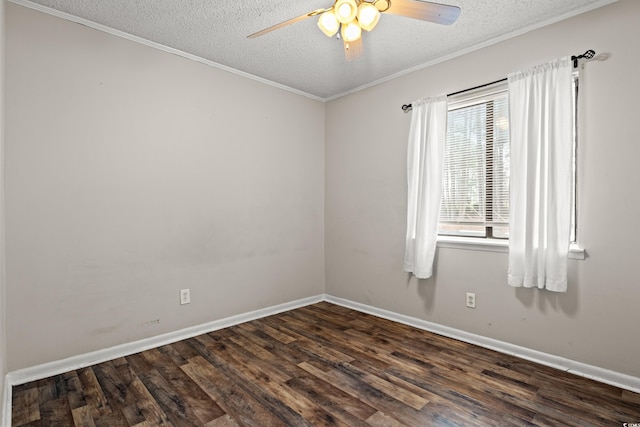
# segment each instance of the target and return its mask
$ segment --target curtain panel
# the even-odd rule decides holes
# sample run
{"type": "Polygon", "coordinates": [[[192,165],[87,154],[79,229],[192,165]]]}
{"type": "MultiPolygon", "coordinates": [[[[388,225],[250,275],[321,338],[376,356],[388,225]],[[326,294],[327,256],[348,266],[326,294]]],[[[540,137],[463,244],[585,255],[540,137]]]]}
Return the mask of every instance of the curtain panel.
{"type": "Polygon", "coordinates": [[[413,102],[410,130],[408,143],[407,168],[408,190],[406,246],[405,250],[404,271],[413,273],[418,278],[425,279],[432,276],[436,245],[438,224],[441,201],[448,105],[446,94],[436,97],[413,102]]]}
{"type": "Polygon", "coordinates": [[[545,288],[552,291],[563,292],[567,290],[567,260],[570,241],[573,132],[572,84],[572,62],[568,56],[508,76],[511,150],[509,262],[508,273],[508,283],[512,286],[545,288]]]}

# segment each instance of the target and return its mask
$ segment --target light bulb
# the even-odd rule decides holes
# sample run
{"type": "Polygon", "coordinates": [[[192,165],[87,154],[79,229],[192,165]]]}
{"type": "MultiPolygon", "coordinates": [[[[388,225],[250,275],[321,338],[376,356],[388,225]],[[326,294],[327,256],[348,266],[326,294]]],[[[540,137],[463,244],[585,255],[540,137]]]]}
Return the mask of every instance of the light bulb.
{"type": "Polygon", "coordinates": [[[380,12],[384,12],[388,10],[391,5],[389,0],[374,0],[373,4],[380,12]]]}
{"type": "Polygon", "coordinates": [[[367,31],[371,31],[377,24],[380,17],[380,13],[376,7],[372,4],[367,2],[362,2],[358,8],[357,16],[358,22],[361,28],[367,31]]]}
{"type": "Polygon", "coordinates": [[[319,16],[317,25],[323,33],[329,37],[331,37],[337,33],[339,29],[340,24],[332,10],[323,13],[319,16]]]}
{"type": "Polygon", "coordinates": [[[335,14],[337,18],[342,24],[346,24],[352,21],[356,17],[357,11],[357,6],[355,0],[337,0],[334,6],[335,14]]]}
{"type": "Polygon", "coordinates": [[[341,32],[344,42],[352,42],[358,40],[361,36],[361,28],[355,20],[343,25],[341,32]]]}

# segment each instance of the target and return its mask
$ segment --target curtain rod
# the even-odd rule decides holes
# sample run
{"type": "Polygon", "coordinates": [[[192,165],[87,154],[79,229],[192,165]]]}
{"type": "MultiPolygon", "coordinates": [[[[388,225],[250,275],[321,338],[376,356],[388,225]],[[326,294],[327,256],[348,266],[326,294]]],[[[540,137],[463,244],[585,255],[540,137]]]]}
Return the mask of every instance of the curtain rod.
{"type": "MultiPolygon", "coordinates": [[[[498,83],[503,82],[507,80],[507,78],[503,78],[492,82],[480,85],[470,88],[447,94],[447,98],[448,97],[474,90],[489,86],[498,83]]],[[[576,68],[578,67],[578,59],[592,59],[595,55],[595,50],[588,50],[583,54],[570,57],[573,62],[573,67],[576,68]]],[[[412,104],[404,104],[401,108],[405,113],[412,110],[412,104]]]]}

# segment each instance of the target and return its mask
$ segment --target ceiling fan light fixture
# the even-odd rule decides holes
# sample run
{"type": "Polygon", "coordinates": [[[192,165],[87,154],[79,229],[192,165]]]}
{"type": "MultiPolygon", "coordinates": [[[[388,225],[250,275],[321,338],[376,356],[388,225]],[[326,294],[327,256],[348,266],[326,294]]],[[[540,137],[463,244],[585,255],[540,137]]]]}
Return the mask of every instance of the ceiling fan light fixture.
{"type": "Polygon", "coordinates": [[[358,40],[361,36],[361,28],[355,20],[345,24],[343,24],[341,30],[342,37],[345,42],[352,42],[358,40]]]}
{"type": "Polygon", "coordinates": [[[338,31],[340,27],[340,23],[337,18],[333,11],[328,11],[323,13],[319,16],[317,24],[320,29],[323,33],[329,37],[334,36],[338,31]]]}
{"type": "Polygon", "coordinates": [[[347,24],[352,21],[356,18],[358,8],[355,0],[337,0],[334,6],[335,15],[340,23],[347,24]]]}
{"type": "Polygon", "coordinates": [[[363,30],[370,31],[374,29],[377,24],[380,17],[380,13],[376,7],[372,3],[366,2],[362,2],[358,8],[357,16],[358,22],[360,26],[363,30]]]}
{"type": "Polygon", "coordinates": [[[355,58],[362,50],[362,30],[371,31],[376,27],[382,13],[387,11],[394,5],[391,13],[414,19],[446,25],[451,25],[456,21],[461,12],[461,7],[437,3],[429,0],[332,0],[334,4],[326,8],[321,8],[276,24],[249,35],[248,38],[255,38],[311,17],[318,17],[317,25],[324,34],[330,37],[337,35],[338,39],[343,38],[346,61],[355,58]]]}

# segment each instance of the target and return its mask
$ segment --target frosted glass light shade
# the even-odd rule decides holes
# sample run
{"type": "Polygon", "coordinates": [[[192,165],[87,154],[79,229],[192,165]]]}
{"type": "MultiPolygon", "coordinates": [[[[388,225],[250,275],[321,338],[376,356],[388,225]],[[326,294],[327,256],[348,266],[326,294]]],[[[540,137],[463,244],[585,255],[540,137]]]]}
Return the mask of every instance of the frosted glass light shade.
{"type": "Polygon", "coordinates": [[[334,7],[335,14],[337,18],[342,24],[346,24],[354,20],[357,14],[358,7],[355,0],[337,0],[334,7]]]}
{"type": "Polygon", "coordinates": [[[331,37],[337,33],[339,29],[340,24],[335,14],[331,10],[323,13],[319,16],[317,24],[320,29],[323,33],[329,37],[331,37]]]}
{"type": "Polygon", "coordinates": [[[375,0],[373,4],[380,12],[383,12],[389,9],[390,5],[390,1],[388,0],[375,0]]]}
{"type": "Polygon", "coordinates": [[[341,32],[344,42],[352,42],[358,40],[361,36],[361,28],[355,20],[343,25],[341,32]]]}
{"type": "Polygon", "coordinates": [[[367,31],[371,31],[377,24],[380,17],[380,13],[376,7],[372,4],[367,2],[362,2],[358,8],[357,15],[358,22],[361,28],[367,31]]]}

